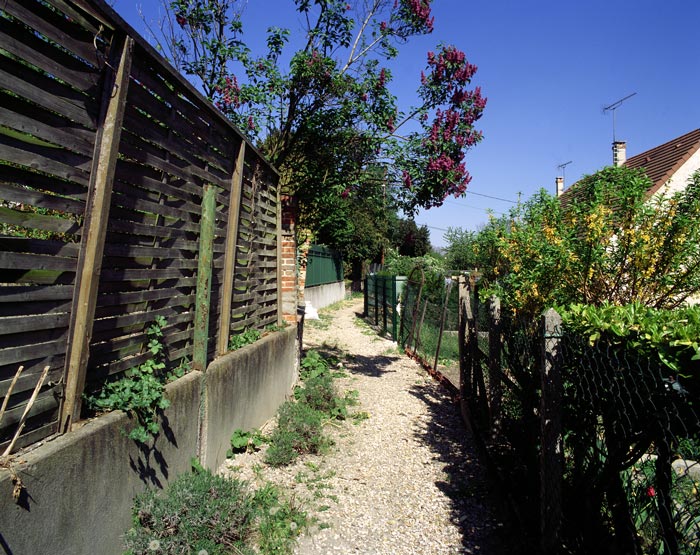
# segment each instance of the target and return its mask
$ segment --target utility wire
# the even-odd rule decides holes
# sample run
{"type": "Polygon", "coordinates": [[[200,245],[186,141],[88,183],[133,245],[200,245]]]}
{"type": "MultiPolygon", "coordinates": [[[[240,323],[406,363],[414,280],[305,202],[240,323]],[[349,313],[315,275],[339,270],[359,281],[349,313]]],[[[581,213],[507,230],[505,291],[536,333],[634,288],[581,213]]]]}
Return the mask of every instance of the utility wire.
{"type": "Polygon", "coordinates": [[[515,201],[498,197],[488,195],[471,191],[467,190],[466,193],[491,199],[510,203],[515,204],[517,204],[517,201],[515,201]]]}

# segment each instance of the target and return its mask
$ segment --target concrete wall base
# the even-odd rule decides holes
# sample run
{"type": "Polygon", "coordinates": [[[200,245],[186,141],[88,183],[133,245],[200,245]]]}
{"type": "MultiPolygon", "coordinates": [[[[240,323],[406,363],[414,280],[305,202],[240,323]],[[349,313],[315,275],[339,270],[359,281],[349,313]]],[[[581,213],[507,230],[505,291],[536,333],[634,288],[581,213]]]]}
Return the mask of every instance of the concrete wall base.
{"type": "Polygon", "coordinates": [[[290,392],[296,376],[296,327],[289,327],[249,346],[214,361],[204,374],[194,371],[168,385],[165,392],[172,405],[162,413],[162,432],[147,445],[139,445],[125,436],[133,423],[125,413],[117,411],[92,419],[79,429],[46,442],[14,458],[13,468],[26,488],[18,503],[14,503],[12,474],[4,469],[0,470],[0,555],[117,555],[123,553],[122,536],[131,525],[131,510],[134,496],[148,488],[162,488],[179,474],[190,471],[192,459],[200,454],[203,464],[214,470],[222,462],[233,430],[255,428],[271,417],[290,392]]]}
{"type": "Polygon", "coordinates": [[[304,297],[305,301],[310,302],[315,309],[319,309],[345,299],[346,297],[345,282],[337,282],[333,283],[304,288],[304,297]]]}

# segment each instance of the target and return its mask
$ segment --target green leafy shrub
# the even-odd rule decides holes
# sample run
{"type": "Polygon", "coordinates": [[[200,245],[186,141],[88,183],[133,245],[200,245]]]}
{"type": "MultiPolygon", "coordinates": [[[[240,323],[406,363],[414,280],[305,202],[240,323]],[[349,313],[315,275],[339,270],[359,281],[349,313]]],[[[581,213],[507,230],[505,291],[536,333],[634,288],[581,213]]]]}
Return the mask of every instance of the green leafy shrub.
{"type": "Polygon", "coordinates": [[[205,552],[209,555],[287,554],[292,553],[295,539],[308,524],[307,514],[284,497],[276,486],[267,483],[254,492],[247,482],[214,475],[194,460],[193,473],[180,476],[164,491],[149,490],[136,498],[133,510],[133,526],[124,536],[128,555],[148,555],[155,553],[174,555],[205,552]]]}
{"type": "MultiPolygon", "coordinates": [[[[160,426],[157,416],[158,411],[166,409],[171,403],[164,396],[164,385],[169,377],[165,374],[164,347],[161,340],[166,321],[162,316],[157,316],[146,332],[149,339],[147,347],[152,357],[139,366],[127,370],[120,379],[106,383],[97,395],[86,396],[86,401],[90,409],[98,411],[122,410],[131,416],[135,414],[137,425],[129,432],[128,437],[133,440],[144,443],[160,431],[160,426]]],[[[175,371],[176,376],[180,374],[181,368],[175,371]]]]}
{"type": "Polygon", "coordinates": [[[271,444],[266,453],[265,461],[272,466],[281,466],[292,463],[300,454],[320,452],[323,447],[329,444],[329,440],[324,437],[322,432],[324,415],[306,404],[288,401],[280,409],[278,419],[278,425],[271,437],[271,444]]]}
{"type": "Polygon", "coordinates": [[[241,429],[236,429],[233,433],[230,441],[231,445],[231,449],[227,453],[227,457],[231,457],[236,453],[241,453],[249,451],[256,451],[260,449],[262,445],[268,441],[268,438],[265,436],[257,429],[250,431],[244,431],[241,429]]]}
{"type": "Polygon", "coordinates": [[[247,328],[239,334],[230,336],[229,349],[231,351],[237,350],[243,347],[253,343],[257,341],[261,338],[261,333],[258,329],[247,328]]]}
{"type": "Polygon", "coordinates": [[[151,489],[136,498],[133,510],[133,526],[124,537],[128,555],[147,555],[154,552],[166,554],[197,553],[203,549],[210,555],[224,555],[232,553],[254,553],[246,546],[253,533],[255,514],[253,499],[245,482],[234,479],[229,479],[200,470],[179,477],[162,493],[151,489]]]}

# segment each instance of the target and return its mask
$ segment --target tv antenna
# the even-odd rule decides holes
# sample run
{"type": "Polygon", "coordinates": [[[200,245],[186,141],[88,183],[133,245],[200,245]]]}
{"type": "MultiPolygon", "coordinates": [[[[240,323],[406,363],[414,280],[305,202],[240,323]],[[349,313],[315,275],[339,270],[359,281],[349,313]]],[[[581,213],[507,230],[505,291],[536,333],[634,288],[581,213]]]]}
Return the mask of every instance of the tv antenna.
{"type": "Polygon", "coordinates": [[[558,165],[557,167],[562,173],[563,182],[565,185],[565,170],[566,166],[572,163],[572,161],[569,161],[558,165]]]}
{"type": "Polygon", "coordinates": [[[621,106],[623,102],[636,95],[638,93],[634,92],[629,95],[603,108],[603,113],[610,111],[612,111],[613,117],[613,142],[616,142],[615,123],[615,110],[621,106]]]}

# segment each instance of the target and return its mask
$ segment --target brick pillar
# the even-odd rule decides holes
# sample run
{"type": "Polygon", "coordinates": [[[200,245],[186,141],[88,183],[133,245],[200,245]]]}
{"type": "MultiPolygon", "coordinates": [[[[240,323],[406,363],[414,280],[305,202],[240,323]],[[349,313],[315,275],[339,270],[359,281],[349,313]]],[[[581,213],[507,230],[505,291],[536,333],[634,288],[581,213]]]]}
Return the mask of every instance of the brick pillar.
{"type": "Polygon", "coordinates": [[[297,312],[299,284],[298,280],[297,261],[296,226],[297,206],[296,199],[292,196],[283,195],[281,199],[282,203],[282,231],[281,238],[282,260],[282,303],[283,319],[290,324],[296,324],[298,320],[297,312]]]}

